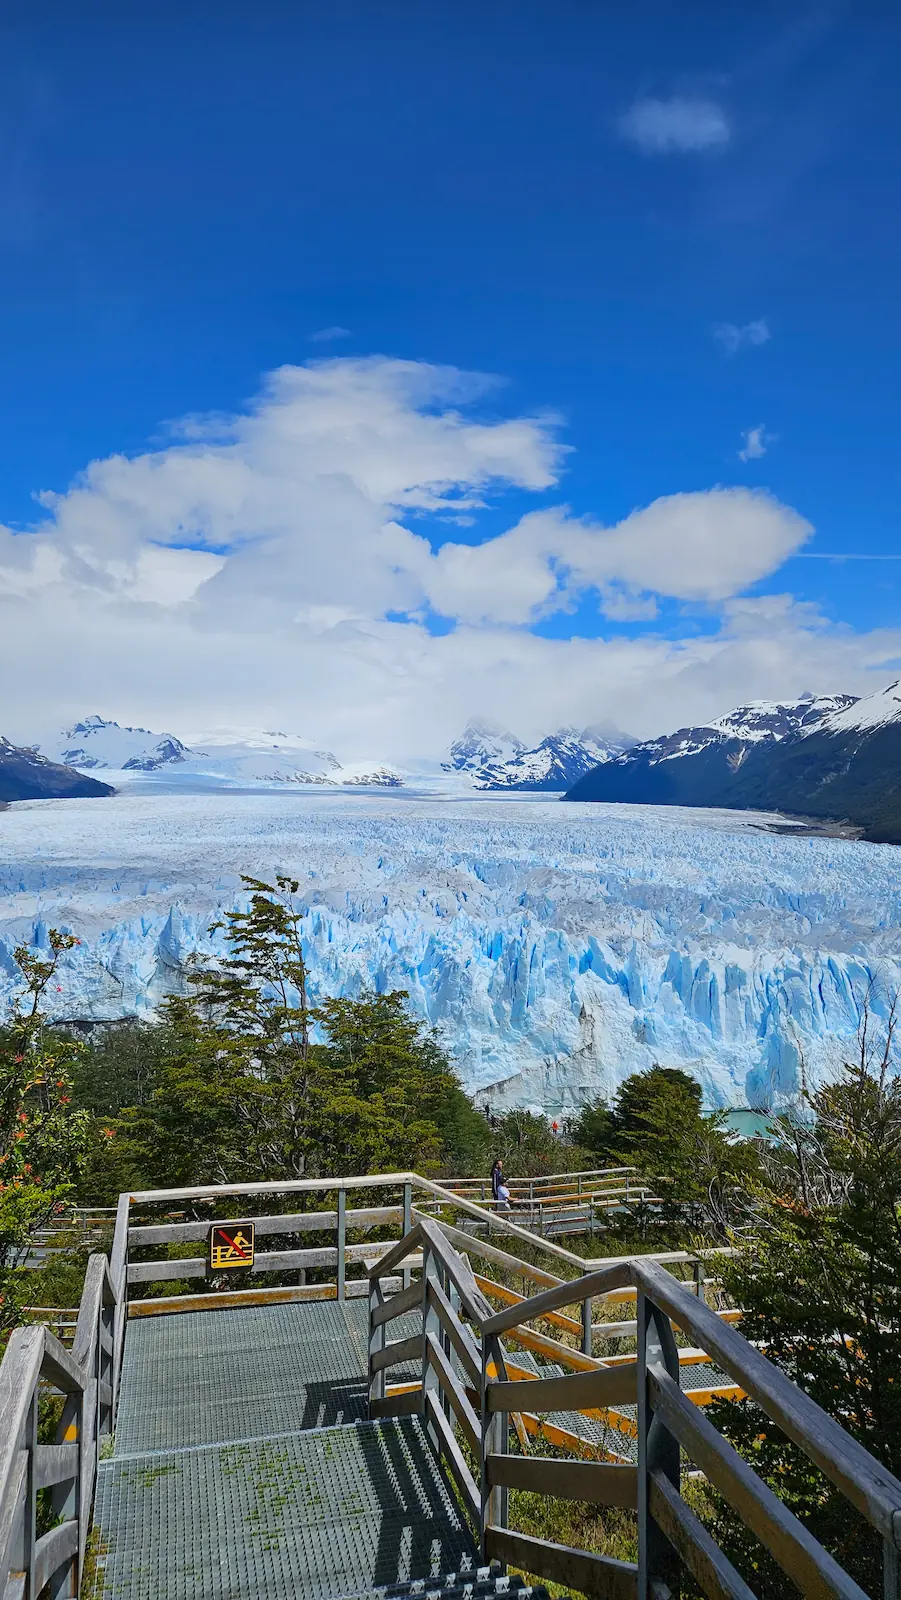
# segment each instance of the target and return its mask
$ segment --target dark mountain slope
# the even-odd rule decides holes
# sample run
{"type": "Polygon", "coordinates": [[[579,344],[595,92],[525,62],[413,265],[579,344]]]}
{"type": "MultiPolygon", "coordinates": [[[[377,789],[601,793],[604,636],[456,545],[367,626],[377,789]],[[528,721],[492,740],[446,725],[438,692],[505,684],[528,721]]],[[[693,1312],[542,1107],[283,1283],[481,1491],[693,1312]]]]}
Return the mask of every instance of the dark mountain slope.
{"type": "Polygon", "coordinates": [[[565,799],[773,810],[851,823],[873,842],[901,843],[901,683],[896,683],[862,701],[837,696],[834,709],[816,719],[806,716],[775,736],[739,737],[736,713],[705,729],[682,730],[664,740],[651,741],[593,770],[569,790],[565,799]]]}
{"type": "Polygon", "coordinates": [[[95,797],[109,795],[115,792],[111,787],[65,766],[51,762],[30,749],[15,747],[0,735],[0,801],[5,802],[29,799],[95,797]]]}

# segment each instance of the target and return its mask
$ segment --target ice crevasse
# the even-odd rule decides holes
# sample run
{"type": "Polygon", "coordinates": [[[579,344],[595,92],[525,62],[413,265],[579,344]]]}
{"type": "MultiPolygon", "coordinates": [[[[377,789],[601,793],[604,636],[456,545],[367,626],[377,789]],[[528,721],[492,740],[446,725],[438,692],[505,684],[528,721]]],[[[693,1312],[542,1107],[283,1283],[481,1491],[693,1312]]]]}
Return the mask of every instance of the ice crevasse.
{"type": "Polygon", "coordinates": [[[455,803],[362,798],[184,795],[14,807],[0,819],[6,865],[0,869],[0,995],[16,993],[15,944],[45,944],[49,926],[71,927],[83,942],[66,958],[49,1001],[57,1015],[86,1020],[152,1011],[163,995],[183,982],[185,960],[194,952],[222,954],[222,935],[209,932],[216,914],[242,900],[239,872],[297,876],[313,995],[356,994],[365,986],[406,989],[415,1012],[436,1026],[467,1086],[494,1105],[533,1104],[564,1111],[657,1061],[694,1072],[710,1105],[784,1104],[853,1053],[864,1003],[884,1018],[901,983],[901,853],[838,839],[773,836],[752,817],[658,809],[486,801],[455,803]]]}

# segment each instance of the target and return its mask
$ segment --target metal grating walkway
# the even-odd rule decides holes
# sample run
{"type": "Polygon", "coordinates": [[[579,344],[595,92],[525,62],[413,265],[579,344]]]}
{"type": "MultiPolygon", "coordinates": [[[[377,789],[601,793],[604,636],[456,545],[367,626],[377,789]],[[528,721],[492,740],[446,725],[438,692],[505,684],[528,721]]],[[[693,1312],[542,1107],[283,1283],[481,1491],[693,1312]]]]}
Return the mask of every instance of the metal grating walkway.
{"type": "MultiPolygon", "coordinates": [[[[162,1316],[131,1321],[127,1328],[113,1458],[100,1462],[94,1518],[101,1545],[100,1567],[102,1600],[344,1600],[412,1580],[475,1572],[477,1551],[448,1482],[417,1417],[370,1423],[365,1418],[368,1312],[366,1303],[329,1301],[162,1316]]],[[[416,1315],[395,1322],[398,1338],[418,1331],[416,1315]]]]}
{"type": "Polygon", "coordinates": [[[105,1550],[103,1600],[277,1600],[356,1596],[408,1579],[476,1568],[478,1560],[472,1538],[417,1418],[287,1434],[276,1438],[111,1459],[100,1466],[95,1518],[105,1550]]]}
{"type": "Polygon", "coordinates": [[[116,1454],[211,1444],[363,1420],[367,1413],[367,1360],[368,1308],[364,1301],[326,1301],[151,1317],[128,1323],[116,1433],[116,1454]]]}

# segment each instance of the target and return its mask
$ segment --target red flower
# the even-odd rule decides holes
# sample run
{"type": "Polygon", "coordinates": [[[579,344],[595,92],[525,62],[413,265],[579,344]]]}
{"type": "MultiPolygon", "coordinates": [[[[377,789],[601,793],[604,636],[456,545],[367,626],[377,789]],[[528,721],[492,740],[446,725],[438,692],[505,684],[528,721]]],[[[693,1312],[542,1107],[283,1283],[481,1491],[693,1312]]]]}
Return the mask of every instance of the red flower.
{"type": "Polygon", "coordinates": [[[111,1139],[114,1137],[114,1130],[109,1128],[103,1128],[102,1132],[106,1138],[111,1139]]]}

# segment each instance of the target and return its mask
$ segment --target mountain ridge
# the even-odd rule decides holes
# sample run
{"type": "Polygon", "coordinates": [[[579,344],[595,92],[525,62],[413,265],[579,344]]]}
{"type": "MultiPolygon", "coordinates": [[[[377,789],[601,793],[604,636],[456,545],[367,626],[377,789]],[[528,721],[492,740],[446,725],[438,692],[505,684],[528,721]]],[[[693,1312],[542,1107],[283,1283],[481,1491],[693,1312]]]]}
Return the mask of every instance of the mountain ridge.
{"type": "Polygon", "coordinates": [[[644,742],[623,756],[596,768],[566,791],[565,800],[772,810],[849,823],[871,842],[901,843],[901,683],[900,679],[864,699],[849,695],[806,698],[795,702],[755,703],[701,728],[679,730],[661,739],[644,742]],[[764,728],[767,711],[780,714],[774,727],[764,728]]]}
{"type": "Polygon", "coordinates": [[[63,764],[52,762],[33,748],[16,746],[0,734],[0,802],[6,803],[24,800],[94,797],[110,796],[116,792],[113,787],[98,781],[63,764]]]}

